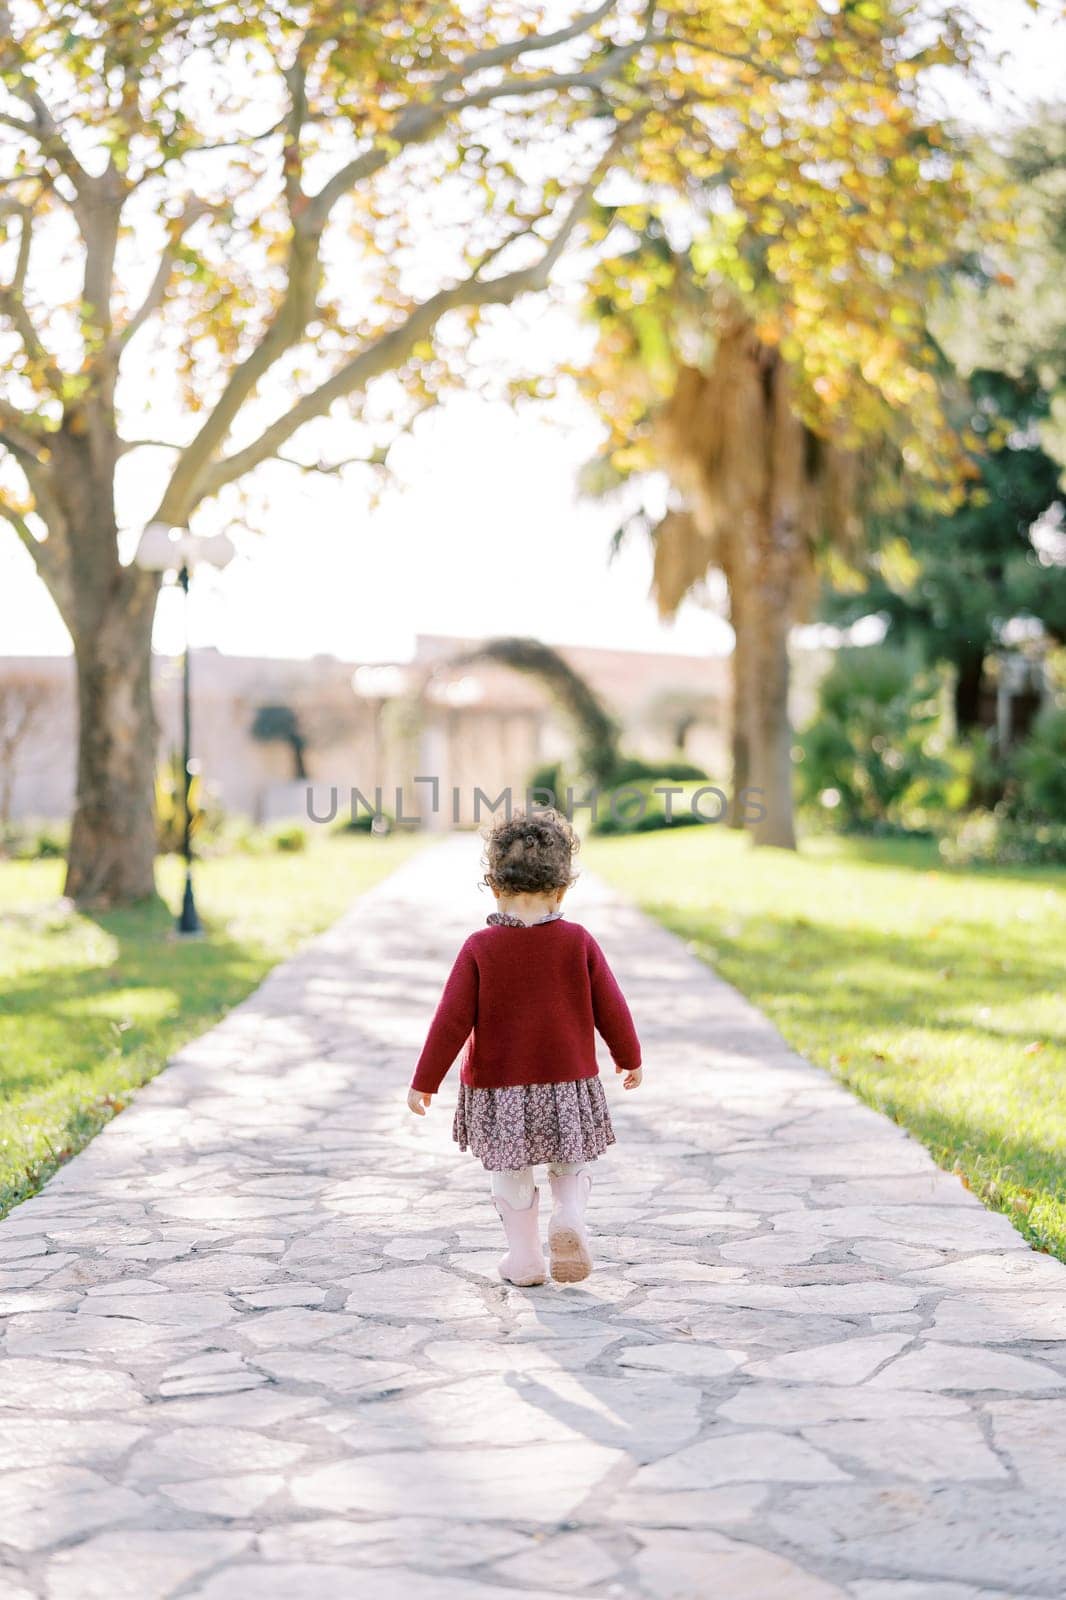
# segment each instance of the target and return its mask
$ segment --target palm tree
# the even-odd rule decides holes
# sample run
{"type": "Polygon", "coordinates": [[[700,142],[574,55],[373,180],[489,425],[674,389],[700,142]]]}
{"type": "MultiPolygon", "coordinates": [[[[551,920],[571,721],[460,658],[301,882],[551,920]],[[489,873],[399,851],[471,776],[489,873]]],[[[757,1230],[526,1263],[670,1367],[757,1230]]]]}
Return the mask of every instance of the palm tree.
{"type": "Polygon", "coordinates": [[[788,714],[790,629],[804,616],[815,593],[817,550],[824,539],[854,536],[856,459],[810,429],[795,408],[788,365],[778,348],[761,341],[751,319],[736,300],[715,304],[715,352],[706,367],[680,366],[672,395],[659,411],[653,429],[653,448],[682,500],[684,509],[670,511],[654,531],[653,592],[662,616],[673,616],[688,593],[714,568],[723,573],[736,642],[733,658],[733,760],[734,822],[739,821],[737,798],[744,788],[760,792],[762,816],[750,826],[756,844],[795,848],[791,779],[791,731],[788,714]]]}

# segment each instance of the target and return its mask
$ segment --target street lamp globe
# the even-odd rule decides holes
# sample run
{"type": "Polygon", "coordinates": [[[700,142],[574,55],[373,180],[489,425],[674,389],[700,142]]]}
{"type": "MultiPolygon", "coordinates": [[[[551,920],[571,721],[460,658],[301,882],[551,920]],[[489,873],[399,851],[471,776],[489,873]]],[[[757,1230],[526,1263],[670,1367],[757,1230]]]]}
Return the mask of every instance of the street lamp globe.
{"type": "Polygon", "coordinates": [[[175,530],[163,522],[155,521],[148,524],[142,532],[134,557],[134,563],[145,570],[163,572],[180,568],[183,560],[175,530]]]}

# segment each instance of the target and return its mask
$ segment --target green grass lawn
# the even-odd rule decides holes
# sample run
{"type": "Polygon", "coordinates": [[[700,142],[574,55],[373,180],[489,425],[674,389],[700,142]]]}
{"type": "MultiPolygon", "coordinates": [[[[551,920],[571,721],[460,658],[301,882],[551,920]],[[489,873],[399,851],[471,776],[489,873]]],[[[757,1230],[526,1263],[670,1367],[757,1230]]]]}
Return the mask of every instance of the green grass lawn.
{"type": "Polygon", "coordinates": [[[945,869],[931,844],[813,839],[796,856],[776,850],[754,851],[738,835],[712,827],[588,841],[584,862],[638,901],[770,1016],[791,1044],[924,1141],[942,1167],[958,1170],[988,1203],[1006,1212],[1032,1243],[1066,1259],[1066,873],[1055,869],[945,869]]]}
{"type": "Polygon", "coordinates": [[[337,835],[314,843],[303,853],[238,854],[202,861],[197,871],[197,900],[208,933],[201,940],[177,940],[172,927],[183,881],[181,863],[164,857],[156,871],[161,898],[129,910],[96,916],[74,914],[60,899],[64,869],[61,861],[0,862],[0,1213],[27,1196],[119,1110],[131,1092],[153,1076],[177,1047],[208,1028],[259,983],[270,968],[343,912],[354,897],[400,864],[422,841],[403,835],[385,839],[337,835]]]}

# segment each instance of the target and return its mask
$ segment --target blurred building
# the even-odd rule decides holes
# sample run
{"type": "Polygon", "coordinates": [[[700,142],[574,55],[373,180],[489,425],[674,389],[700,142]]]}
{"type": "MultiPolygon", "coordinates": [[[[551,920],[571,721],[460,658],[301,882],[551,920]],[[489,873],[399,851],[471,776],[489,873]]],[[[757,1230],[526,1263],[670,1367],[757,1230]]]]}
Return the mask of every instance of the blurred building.
{"type": "MultiPolygon", "coordinates": [[[[475,660],[456,666],[455,658],[476,649],[477,640],[420,635],[410,661],[360,664],[331,657],[295,660],[227,656],[211,649],[195,651],[192,659],[194,750],[208,795],[224,810],[264,822],[306,814],[310,787],[316,816],[326,817],[335,802],[342,813],[349,809],[353,789],[392,815],[399,810],[432,826],[473,823],[476,789],[494,799],[505,786],[522,794],[536,767],[569,755],[574,736],[538,680],[493,663],[475,660]],[[437,808],[431,807],[432,786],[414,778],[437,779],[437,808]]],[[[723,657],[702,657],[565,646],[558,653],[587,681],[621,725],[623,750],[653,760],[683,756],[721,780],[728,770],[729,660],[723,657]]],[[[0,707],[33,703],[24,728],[6,759],[12,817],[61,818],[70,815],[74,797],[76,737],[74,667],[71,657],[0,657],[0,707]]],[[[159,760],[166,761],[180,746],[181,658],[155,658],[154,697],[159,726],[159,760]]],[[[489,804],[481,801],[482,820],[488,820],[489,804]]]]}

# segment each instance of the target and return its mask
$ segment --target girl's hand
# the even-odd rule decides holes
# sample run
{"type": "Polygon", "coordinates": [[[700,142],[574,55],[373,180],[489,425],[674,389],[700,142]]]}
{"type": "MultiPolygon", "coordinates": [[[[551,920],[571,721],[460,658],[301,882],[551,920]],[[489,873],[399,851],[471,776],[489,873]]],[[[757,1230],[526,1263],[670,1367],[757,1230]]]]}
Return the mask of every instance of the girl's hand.
{"type": "Polygon", "coordinates": [[[623,1080],[623,1088],[627,1090],[634,1089],[641,1085],[643,1076],[643,1068],[638,1068],[625,1073],[623,1080]]]}
{"type": "Polygon", "coordinates": [[[408,1109],[413,1113],[419,1116],[424,1116],[433,1098],[431,1094],[418,1091],[412,1088],[408,1090],[407,1101],[408,1109]]]}

